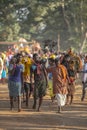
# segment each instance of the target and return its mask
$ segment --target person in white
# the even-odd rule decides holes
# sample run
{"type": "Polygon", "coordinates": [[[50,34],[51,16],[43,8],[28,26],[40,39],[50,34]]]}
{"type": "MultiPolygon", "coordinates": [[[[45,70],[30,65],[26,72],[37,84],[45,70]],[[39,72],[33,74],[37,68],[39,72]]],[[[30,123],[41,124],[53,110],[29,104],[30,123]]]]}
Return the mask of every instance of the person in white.
{"type": "Polygon", "coordinates": [[[82,72],[83,72],[83,76],[82,83],[83,84],[82,93],[81,101],[83,101],[85,97],[87,86],[87,56],[85,56],[84,60],[84,64],[82,72]]]}

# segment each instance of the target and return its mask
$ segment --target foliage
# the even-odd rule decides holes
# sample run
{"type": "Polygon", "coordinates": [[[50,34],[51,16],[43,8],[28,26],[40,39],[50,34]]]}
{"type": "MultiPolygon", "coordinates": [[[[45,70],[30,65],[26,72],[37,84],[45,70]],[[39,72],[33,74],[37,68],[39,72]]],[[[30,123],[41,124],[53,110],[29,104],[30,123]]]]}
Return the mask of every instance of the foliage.
{"type": "Polygon", "coordinates": [[[85,50],[85,48],[87,40],[86,32],[87,30],[87,0],[0,0],[0,41],[17,41],[21,36],[26,39],[29,40],[35,39],[41,42],[41,44],[44,40],[49,39],[58,41],[58,35],[60,35],[60,43],[61,49],[65,50],[66,49],[71,46],[75,48],[75,50],[79,50],[81,47],[81,51],[85,50]]]}

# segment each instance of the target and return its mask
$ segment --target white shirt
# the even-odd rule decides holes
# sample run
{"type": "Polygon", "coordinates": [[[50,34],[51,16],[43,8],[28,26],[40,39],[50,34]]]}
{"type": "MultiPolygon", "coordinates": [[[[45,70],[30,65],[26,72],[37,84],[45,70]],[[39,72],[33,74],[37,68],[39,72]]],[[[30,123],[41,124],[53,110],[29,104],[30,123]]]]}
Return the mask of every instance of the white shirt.
{"type": "Polygon", "coordinates": [[[87,69],[87,63],[85,63],[83,67],[83,82],[85,83],[87,80],[87,71],[86,73],[87,69]]]}

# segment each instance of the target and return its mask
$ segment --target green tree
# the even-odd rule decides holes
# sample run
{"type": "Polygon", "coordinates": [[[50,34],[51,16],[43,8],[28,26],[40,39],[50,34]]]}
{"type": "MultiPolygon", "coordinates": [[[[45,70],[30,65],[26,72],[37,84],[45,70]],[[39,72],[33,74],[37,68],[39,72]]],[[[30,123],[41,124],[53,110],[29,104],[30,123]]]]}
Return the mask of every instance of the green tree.
{"type": "Polygon", "coordinates": [[[71,46],[76,50],[80,50],[81,47],[81,51],[85,50],[87,39],[87,0],[1,0],[0,3],[0,40],[3,41],[14,41],[18,40],[19,37],[23,37],[29,40],[35,39],[41,42],[45,40],[45,39],[49,39],[58,41],[58,34],[60,37],[60,44],[62,51],[64,48],[64,50],[71,46]]]}

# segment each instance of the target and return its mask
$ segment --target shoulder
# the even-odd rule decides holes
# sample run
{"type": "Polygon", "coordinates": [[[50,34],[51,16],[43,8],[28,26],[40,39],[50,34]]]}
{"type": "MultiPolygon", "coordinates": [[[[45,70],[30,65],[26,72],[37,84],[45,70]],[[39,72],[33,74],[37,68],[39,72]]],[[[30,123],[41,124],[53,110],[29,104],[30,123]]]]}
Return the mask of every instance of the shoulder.
{"type": "Polygon", "coordinates": [[[57,66],[60,68],[62,68],[66,69],[67,68],[63,65],[61,64],[57,66]]]}
{"type": "Polygon", "coordinates": [[[22,64],[17,65],[18,68],[24,68],[24,65],[22,64]]]}
{"type": "Polygon", "coordinates": [[[24,66],[25,65],[21,64],[16,66],[23,72],[24,70],[24,66]]]}
{"type": "Polygon", "coordinates": [[[63,65],[59,65],[59,67],[63,72],[67,73],[67,68],[63,65]]]}

